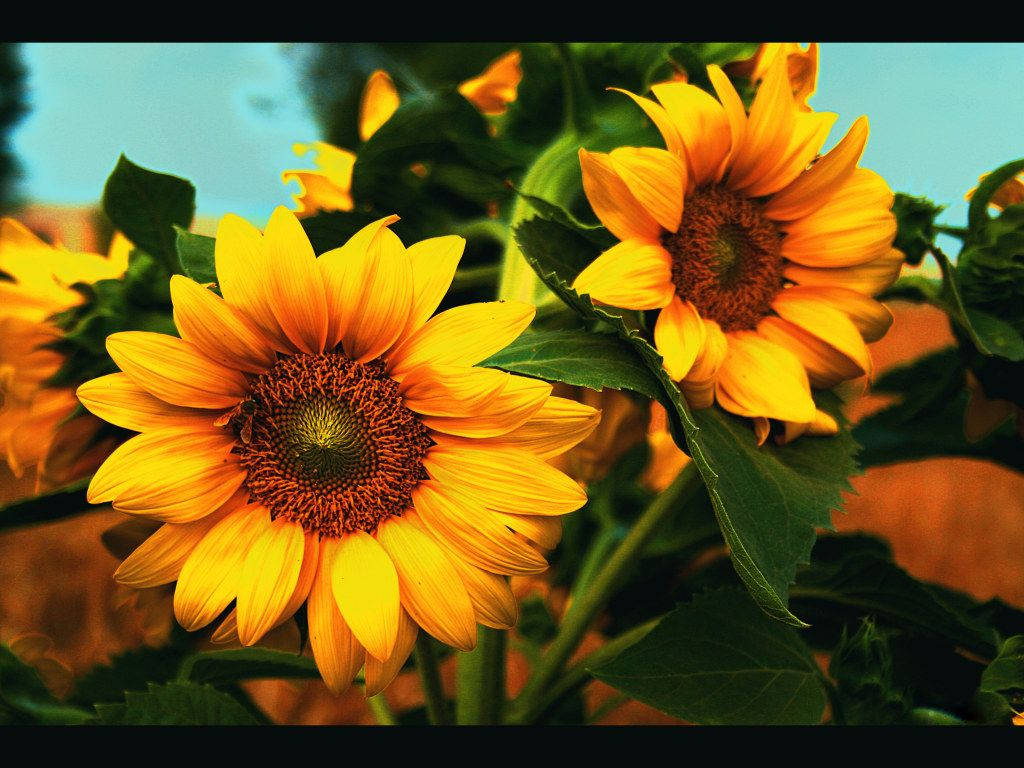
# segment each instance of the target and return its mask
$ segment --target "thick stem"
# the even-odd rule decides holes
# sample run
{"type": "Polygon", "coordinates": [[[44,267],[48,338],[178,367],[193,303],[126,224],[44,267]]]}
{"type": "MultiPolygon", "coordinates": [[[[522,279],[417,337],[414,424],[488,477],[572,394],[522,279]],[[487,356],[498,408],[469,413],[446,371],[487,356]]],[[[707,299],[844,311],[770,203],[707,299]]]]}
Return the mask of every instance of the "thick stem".
{"type": "Polygon", "coordinates": [[[438,725],[451,725],[451,720],[443,690],[438,663],[430,638],[423,632],[419,632],[417,638],[414,650],[417,668],[420,676],[428,717],[431,724],[438,725]]]}
{"type": "Polygon", "coordinates": [[[461,725],[496,725],[501,723],[505,701],[505,686],[506,632],[481,626],[478,630],[477,646],[473,651],[459,656],[458,673],[458,695],[456,703],[456,722],[461,725]]]}
{"type": "Polygon", "coordinates": [[[594,619],[610,599],[628,568],[634,564],[640,550],[662,521],[671,512],[680,508],[687,498],[701,487],[701,479],[694,463],[690,461],[670,485],[647,507],[622,541],[606,561],[592,582],[590,588],[574,602],[547,651],[541,659],[516,702],[513,719],[517,722],[526,722],[521,715],[534,711],[537,702],[560,673],[576,649],[594,619]]]}

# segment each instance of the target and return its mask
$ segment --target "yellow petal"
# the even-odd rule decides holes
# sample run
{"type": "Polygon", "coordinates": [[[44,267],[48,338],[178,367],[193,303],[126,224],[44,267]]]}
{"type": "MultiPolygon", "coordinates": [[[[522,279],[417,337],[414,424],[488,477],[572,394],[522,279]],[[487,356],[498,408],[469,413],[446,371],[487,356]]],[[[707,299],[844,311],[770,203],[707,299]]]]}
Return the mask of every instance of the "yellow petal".
{"type": "Polygon", "coordinates": [[[660,312],[655,326],[654,335],[655,346],[663,357],[665,369],[674,381],[682,380],[689,372],[704,345],[706,336],[705,325],[695,306],[689,301],[684,302],[677,296],[673,296],[672,302],[660,312]]]}
{"type": "Polygon", "coordinates": [[[817,436],[833,436],[839,433],[839,426],[835,419],[828,413],[818,410],[812,422],[804,424],[799,424],[791,422],[784,422],[784,432],[776,437],[776,442],[780,445],[785,445],[802,435],[817,436]]]}
{"type": "Polygon", "coordinates": [[[516,100],[518,86],[522,78],[521,53],[517,50],[512,50],[496,59],[478,76],[459,84],[458,91],[485,115],[496,116],[506,113],[508,105],[516,100]]]}
{"type": "Polygon", "coordinates": [[[690,407],[696,409],[711,407],[714,401],[716,380],[719,371],[728,351],[728,342],[719,325],[715,321],[704,319],[705,341],[689,371],[679,385],[690,407]]]}
{"type": "Polygon", "coordinates": [[[434,481],[422,481],[412,492],[413,505],[424,527],[442,544],[454,553],[453,559],[464,559],[480,568],[496,573],[509,574],[541,573],[547,568],[547,562],[539,553],[509,530],[494,513],[484,509],[480,502],[459,494],[449,487],[434,481]]]}
{"type": "Polygon", "coordinates": [[[629,238],[617,244],[600,255],[575,278],[572,288],[582,294],[589,294],[593,300],[600,303],[628,309],[654,309],[664,307],[669,304],[675,294],[675,288],[671,278],[672,257],[659,243],[629,238]]]}
{"type": "Polygon", "coordinates": [[[542,459],[549,459],[566,451],[589,436],[600,422],[601,414],[599,410],[570,399],[558,397],[549,397],[540,408],[521,426],[502,436],[481,441],[496,447],[519,448],[530,452],[542,459]]]}
{"type": "Polygon", "coordinates": [[[670,82],[652,86],[653,93],[665,109],[678,131],[686,152],[690,188],[699,187],[715,179],[722,163],[731,148],[732,137],[730,124],[722,105],[712,96],[705,91],[689,83],[670,82]]]}
{"type": "Polygon", "coordinates": [[[424,467],[432,478],[480,501],[489,509],[516,514],[541,514],[556,515],[573,511],[586,503],[586,495],[576,482],[533,455],[519,449],[482,446],[475,441],[443,435],[435,435],[436,444],[423,460],[424,467]]]}
{"type": "Polygon", "coordinates": [[[398,108],[400,104],[399,96],[393,82],[387,72],[383,70],[376,70],[368,78],[361,97],[359,113],[359,134],[361,141],[367,141],[392,115],[398,108]]]}
{"type": "Polygon", "coordinates": [[[876,295],[890,286],[898,277],[905,261],[904,255],[899,249],[891,248],[882,256],[866,263],[843,268],[827,268],[807,267],[792,263],[786,263],[783,273],[785,278],[804,286],[841,287],[869,296],[876,295]]]}
{"type": "Polygon", "coordinates": [[[189,428],[199,430],[212,428],[215,417],[210,411],[171,405],[153,396],[136,384],[125,373],[116,373],[90,380],[79,387],[76,394],[83,406],[96,416],[119,427],[139,432],[145,432],[168,428],[189,428]]]}
{"type": "Polygon", "coordinates": [[[252,543],[243,562],[239,579],[237,597],[237,622],[239,639],[244,647],[254,644],[279,621],[297,585],[305,548],[305,535],[300,525],[279,517],[270,523],[252,543]]]}
{"type": "MultiPolygon", "coordinates": [[[[351,186],[351,170],[344,186],[337,185],[325,174],[319,171],[285,170],[281,177],[284,185],[294,181],[298,184],[299,190],[291,195],[296,206],[294,210],[297,217],[303,218],[321,211],[351,211],[355,205],[350,192],[351,186]]],[[[354,166],[355,155],[351,155],[354,166]]]]}
{"type": "Polygon", "coordinates": [[[418,517],[413,511],[407,511],[403,516],[389,518],[378,527],[376,538],[390,556],[398,573],[402,604],[413,620],[429,633],[446,644],[465,651],[472,650],[476,641],[476,626],[473,606],[457,572],[438,544],[418,526],[418,517]]]}
{"type": "Polygon", "coordinates": [[[820,159],[808,170],[800,175],[791,183],[773,195],[764,206],[763,213],[769,218],[780,221],[792,221],[808,215],[822,206],[834,190],[844,185],[853,173],[862,155],[869,134],[868,119],[862,116],[855,121],[845,136],[830,152],[820,159]]]}
{"type": "Polygon", "coordinates": [[[248,394],[248,383],[244,374],[210,360],[198,347],[175,337],[144,331],[127,331],[115,333],[107,337],[106,349],[117,366],[137,384],[153,395],[173,405],[202,408],[231,408],[248,394]]]}
{"type": "Polygon", "coordinates": [[[844,366],[859,372],[842,378],[856,378],[870,372],[872,368],[870,354],[866,345],[857,328],[849,318],[841,311],[813,296],[807,296],[805,292],[794,293],[784,289],[773,301],[772,308],[783,319],[799,327],[827,344],[849,360],[852,365],[844,366]]]}
{"type": "Polygon", "coordinates": [[[793,133],[785,147],[772,163],[760,166],[749,183],[732,187],[751,197],[759,197],[772,194],[782,189],[794,181],[808,166],[820,152],[829,133],[838,116],[834,113],[812,112],[799,112],[796,116],[793,133]]]}
{"type": "Polygon", "coordinates": [[[625,181],[620,177],[610,156],[604,153],[588,152],[582,147],[579,152],[584,191],[594,212],[608,230],[621,240],[633,238],[652,241],[660,236],[662,228],[630,191],[625,181]]]}
{"type": "Polygon", "coordinates": [[[397,215],[391,215],[377,220],[363,227],[342,246],[322,254],[317,261],[323,279],[328,309],[328,331],[326,348],[333,349],[342,339],[358,305],[363,288],[362,280],[367,251],[381,235],[381,230],[400,219],[397,215]]]}
{"type": "Polygon", "coordinates": [[[755,432],[756,441],[758,446],[762,446],[766,441],[770,433],[770,420],[763,417],[756,417],[752,419],[755,432]]]}
{"type": "Polygon", "coordinates": [[[423,364],[473,366],[504,348],[521,334],[531,322],[536,311],[534,306],[517,301],[498,301],[477,303],[458,306],[440,313],[428,321],[389,355],[389,371],[394,378],[401,379],[402,375],[423,364]]]}
{"type": "Polygon", "coordinates": [[[174,611],[179,623],[189,632],[207,625],[222,612],[235,597],[245,557],[254,540],[270,524],[269,513],[262,505],[252,504],[240,508],[228,514],[207,533],[188,557],[179,575],[174,595],[174,611]]]}
{"type": "Polygon", "coordinates": [[[192,280],[182,275],[172,275],[170,284],[174,321],[182,339],[192,344],[210,359],[226,367],[258,374],[266,372],[276,362],[276,355],[269,341],[251,322],[227,305],[224,300],[192,280]]]}
{"type": "Polygon", "coordinates": [[[522,515],[493,512],[505,525],[543,549],[549,550],[554,548],[561,539],[563,524],[562,518],[542,515],[522,515]]]}
{"type": "Polygon", "coordinates": [[[883,337],[893,323],[893,315],[885,305],[859,292],[846,288],[835,286],[792,286],[785,289],[789,298],[800,298],[808,301],[827,304],[843,312],[854,324],[866,342],[873,342],[883,337]]]}
{"type": "Polygon", "coordinates": [[[392,652],[397,638],[399,611],[399,581],[393,561],[375,538],[362,531],[354,531],[328,543],[333,550],[330,554],[333,559],[332,578],[334,596],[343,617],[357,639],[366,649],[369,654],[379,659],[386,659],[392,652]]]}
{"type": "Polygon", "coordinates": [[[403,335],[403,339],[420,328],[430,317],[438,307],[449,288],[466,245],[465,238],[451,235],[431,238],[412,244],[406,251],[412,270],[412,306],[403,335]]]}
{"type": "Polygon", "coordinates": [[[486,626],[497,629],[510,629],[517,623],[519,612],[518,603],[510,588],[506,578],[480,569],[457,558],[452,558],[451,562],[459,573],[474,608],[476,621],[486,626]]]}
{"type": "Polygon", "coordinates": [[[371,656],[367,656],[364,673],[365,679],[365,697],[375,696],[385,689],[396,677],[412,651],[417,637],[419,628],[404,609],[400,609],[399,627],[394,649],[389,657],[384,661],[377,660],[371,656]]]}
{"type": "Polygon", "coordinates": [[[270,274],[269,285],[271,289],[270,305],[278,324],[290,342],[300,351],[316,355],[324,350],[327,333],[327,304],[323,282],[314,252],[308,238],[294,213],[280,205],[273,212],[267,225],[264,237],[264,246],[269,262],[270,274]]]}
{"type": "Polygon", "coordinates": [[[679,133],[664,107],[649,99],[634,94],[627,90],[618,88],[610,88],[609,90],[620,92],[630,97],[637,105],[641,107],[654,124],[663,137],[668,151],[681,158],[685,158],[685,149],[679,133]]]}
{"type": "MultiPolygon", "coordinates": [[[[468,369],[477,372],[475,378],[479,381],[470,381],[465,388],[449,388],[446,407],[432,406],[428,410],[441,410],[445,412],[425,415],[420,420],[427,427],[447,434],[478,438],[497,437],[508,433],[522,425],[541,408],[551,393],[552,387],[546,382],[488,369],[468,369]],[[479,392],[484,397],[476,403],[471,401],[479,392]]],[[[412,376],[419,377],[426,366],[420,366],[403,381],[403,387],[412,376]]],[[[423,412],[407,394],[407,405],[414,411],[423,412]]]]}
{"type": "Polygon", "coordinates": [[[244,481],[246,474],[239,464],[237,456],[229,452],[234,444],[233,436],[219,431],[202,433],[189,430],[168,429],[138,435],[125,442],[110,455],[92,478],[86,495],[90,503],[112,502],[119,510],[168,522],[181,523],[199,519],[225,503],[244,481]]]}
{"type": "Polygon", "coordinates": [[[720,165],[714,180],[719,181],[728,169],[732,159],[740,149],[746,129],[747,117],[745,108],[741,99],[728,77],[718,65],[709,65],[707,69],[708,76],[723,107],[729,127],[730,137],[730,148],[720,165]]]}
{"type": "Polygon", "coordinates": [[[329,689],[336,694],[346,690],[363,662],[365,656],[362,646],[358,643],[344,619],[335,601],[332,584],[333,558],[336,540],[322,540],[320,544],[319,565],[311,587],[307,606],[310,644],[317,667],[329,689]]]}
{"type": "Polygon", "coordinates": [[[611,151],[608,156],[617,174],[647,213],[667,231],[675,232],[679,227],[683,209],[683,201],[686,188],[686,167],[679,157],[665,150],[647,147],[621,147],[611,151]]]}
{"type": "Polygon", "coordinates": [[[739,331],[728,334],[728,352],[719,372],[716,387],[716,396],[722,408],[741,416],[774,418],[782,420],[807,422],[811,420],[816,409],[810,391],[807,375],[799,359],[786,349],[770,342],[753,332],[739,331]]]}

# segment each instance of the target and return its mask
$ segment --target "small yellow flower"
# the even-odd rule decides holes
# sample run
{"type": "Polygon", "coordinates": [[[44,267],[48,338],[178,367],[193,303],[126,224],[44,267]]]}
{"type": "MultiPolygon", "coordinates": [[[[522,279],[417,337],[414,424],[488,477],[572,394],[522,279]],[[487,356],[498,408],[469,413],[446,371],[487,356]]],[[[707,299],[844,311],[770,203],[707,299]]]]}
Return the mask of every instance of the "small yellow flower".
{"type": "Polygon", "coordinates": [[[508,105],[517,99],[517,90],[522,78],[521,52],[513,49],[495,60],[478,76],[462,83],[457,90],[484,115],[493,116],[503,115],[507,110],[508,105]]]}
{"type": "MultiPolygon", "coordinates": [[[[998,188],[989,201],[989,205],[1001,211],[1009,206],[1024,203],[1024,173],[1020,173],[1017,177],[1009,179],[998,188]]],[[[976,186],[965,194],[965,200],[970,201],[977,190],[976,186]]],[[[979,182],[983,181],[989,174],[984,174],[979,177],[979,182]]]]}
{"type": "Polygon", "coordinates": [[[774,59],[780,55],[785,58],[788,74],[794,97],[802,110],[810,111],[807,101],[815,92],[818,72],[819,50],[817,43],[811,43],[806,49],[800,43],[790,42],[788,43],[762,43],[750,59],[729,64],[726,69],[733,74],[747,77],[754,83],[761,83],[766,76],[774,59]]]}
{"type": "Polygon", "coordinates": [[[45,346],[61,339],[62,331],[49,320],[53,315],[83,303],[85,297],[70,286],[118,277],[126,270],[130,244],[121,234],[115,237],[108,257],[87,253],[75,253],[45,243],[17,221],[7,218],[0,220],[0,447],[13,474],[20,478],[29,468],[36,472],[36,492],[67,483],[90,473],[113,447],[108,441],[93,445],[92,440],[101,423],[88,415],[70,419],[78,404],[72,389],[46,386],[46,381],[64,365],[64,356],[45,346]]]}
{"type": "Polygon", "coordinates": [[[77,392],[86,409],[116,425],[138,432],[108,458],[89,484],[88,500],[165,523],[121,564],[114,577],[125,585],[142,588],[175,582],[174,611],[183,628],[197,631],[235,605],[215,635],[219,641],[236,632],[243,645],[252,645],[306,602],[313,655],[326,682],[335,692],[346,688],[364,662],[368,696],[383,690],[406,660],[420,627],[454,648],[468,650],[476,644],[476,623],[505,629],[516,622],[518,608],[504,575],[538,573],[547,567],[542,550],[555,546],[561,531],[559,516],[578,508],[587,498],[578,484],[546,462],[585,438],[599,418],[594,409],[551,395],[551,384],[475,366],[516,338],[533,320],[534,307],[516,302],[489,302],[456,307],[433,316],[453,277],[466,241],[455,236],[432,238],[406,248],[388,227],[397,217],[386,217],[362,229],[343,246],[316,257],[296,216],[278,207],[263,233],[234,215],[221,220],[214,256],[221,297],[181,275],[170,281],[178,338],[140,331],[110,335],[106,348],[122,372],[86,382],[77,392]]]}
{"type": "Polygon", "coordinates": [[[893,320],[887,308],[870,298],[896,280],[904,255],[892,246],[896,228],[890,188],[878,174],[857,166],[868,136],[867,118],[859,118],[838,145],[822,158],[817,156],[836,116],[799,110],[789,86],[785,59],[777,56],[747,113],[735,89],[719,67],[707,68],[718,99],[690,84],[670,83],[652,87],[660,103],[628,93],[660,130],[668,149],[621,147],[607,154],[580,150],[584,190],[598,218],[621,241],[578,274],[573,287],[601,303],[633,310],[660,310],[653,335],[666,369],[695,409],[717,404],[736,415],[781,421],[791,434],[830,430],[830,417],[816,410],[809,387],[828,387],[869,374],[873,364],[866,344],[883,336],[893,320]]]}

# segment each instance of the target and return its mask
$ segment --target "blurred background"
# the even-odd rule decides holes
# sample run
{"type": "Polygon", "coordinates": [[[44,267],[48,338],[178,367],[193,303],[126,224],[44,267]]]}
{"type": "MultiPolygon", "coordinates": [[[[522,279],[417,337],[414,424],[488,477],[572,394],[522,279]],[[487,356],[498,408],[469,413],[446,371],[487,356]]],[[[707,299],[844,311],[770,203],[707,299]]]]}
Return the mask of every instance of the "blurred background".
{"type": "MultiPolygon", "coordinates": [[[[275,206],[291,202],[280,171],[302,165],[291,152],[292,143],[325,138],[333,97],[310,86],[321,60],[317,47],[299,44],[53,44],[0,45],[0,209],[75,250],[98,250],[97,204],[104,182],[122,152],[142,166],[186,177],[197,186],[197,231],[212,233],[220,216],[234,211],[262,227],[275,206]]],[[[948,207],[939,220],[959,227],[966,218],[964,195],[979,175],[1024,154],[1024,89],[1008,85],[1024,82],[1024,44],[853,44],[823,43],[818,87],[811,106],[840,115],[827,146],[831,146],[861,113],[870,117],[871,136],[862,164],[882,174],[894,190],[926,196],[948,207]]],[[[857,492],[834,517],[838,529],[871,531],[890,540],[897,561],[915,576],[969,592],[978,599],[997,597],[1024,606],[1024,475],[970,459],[933,459],[872,469],[852,481],[857,492]]],[[[138,601],[117,589],[110,578],[118,560],[100,543],[100,534],[122,518],[116,513],[102,510],[68,521],[0,534],[0,640],[35,631],[54,640],[53,656],[78,674],[124,649],[167,635],[170,607],[166,600],[138,601]]],[[[280,722],[373,722],[357,691],[337,700],[318,684],[252,683],[252,695],[280,722]]],[[[894,329],[873,348],[877,373],[954,342],[944,315],[925,305],[896,305],[894,329]]],[[[667,718],[635,703],[610,714],[603,722],[665,722],[667,718]]],[[[887,402],[870,394],[853,403],[848,414],[857,420],[887,402]]],[[[396,704],[417,697],[415,681],[407,678],[388,690],[396,704]]]]}

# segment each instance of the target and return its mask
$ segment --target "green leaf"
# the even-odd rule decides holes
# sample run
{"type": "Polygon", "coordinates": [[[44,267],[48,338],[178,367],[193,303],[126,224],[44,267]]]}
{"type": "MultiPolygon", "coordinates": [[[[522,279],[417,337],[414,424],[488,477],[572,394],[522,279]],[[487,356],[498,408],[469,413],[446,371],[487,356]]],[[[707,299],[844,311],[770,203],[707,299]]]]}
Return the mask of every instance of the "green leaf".
{"type": "Polygon", "coordinates": [[[73,706],[63,704],[53,697],[35,670],[19,660],[7,646],[0,644],[0,725],[61,725],[82,724],[94,719],[93,713],[73,706]]]}
{"type": "Polygon", "coordinates": [[[984,722],[1002,724],[1007,724],[1014,714],[1024,712],[1024,635],[1017,635],[1008,638],[1002,645],[997,656],[982,673],[980,685],[974,702],[984,722]]]}
{"type": "Polygon", "coordinates": [[[88,511],[91,507],[86,499],[86,490],[90,478],[86,478],[52,492],[18,501],[0,508],[0,531],[35,524],[53,521],[88,511]]]}
{"type": "Polygon", "coordinates": [[[177,256],[182,269],[182,273],[201,284],[216,283],[217,279],[214,262],[215,242],[214,238],[191,233],[175,224],[174,229],[176,234],[175,245],[177,256]]]}
{"type": "Polygon", "coordinates": [[[185,651],[180,646],[170,645],[158,648],[142,647],[114,656],[109,665],[98,665],[77,681],[69,701],[84,704],[123,702],[126,691],[145,691],[150,683],[164,683],[173,679],[177,673],[185,651]]]}
{"type": "Polygon", "coordinates": [[[842,639],[830,659],[829,672],[835,683],[836,720],[846,725],[887,725],[896,723],[903,719],[912,707],[912,701],[907,691],[897,684],[893,675],[893,661],[889,646],[889,632],[876,626],[873,620],[865,617],[854,635],[849,637],[844,626],[842,639]]]}
{"type": "Polygon", "coordinates": [[[614,334],[568,331],[537,331],[524,334],[506,348],[479,364],[537,378],[558,381],[599,391],[606,387],[619,390],[628,389],[655,398],[662,395],[659,382],[639,359],[630,345],[614,334]]]}
{"type": "Polygon", "coordinates": [[[932,248],[935,236],[935,219],[945,208],[933,203],[925,197],[918,197],[897,193],[894,199],[892,210],[898,225],[896,237],[893,245],[904,253],[906,262],[916,266],[921,262],[925,254],[932,248]]]}
{"type": "Polygon", "coordinates": [[[190,182],[172,175],[155,172],[136,165],[122,155],[105,185],[102,200],[103,209],[116,228],[123,232],[134,245],[158,258],[172,271],[176,271],[177,261],[174,224],[187,229],[195,214],[195,188],[190,182]]]}
{"type": "Polygon", "coordinates": [[[814,725],[821,721],[827,696],[811,653],[793,628],[771,620],[744,593],[733,590],[721,590],[701,595],[670,613],[647,635],[608,664],[590,671],[600,680],[638,700],[673,716],[700,724],[814,725]]]}
{"type": "Polygon", "coordinates": [[[858,471],[854,458],[857,448],[839,411],[839,400],[829,392],[819,396],[819,406],[836,417],[843,427],[839,437],[827,439],[807,438],[786,446],[757,446],[748,420],[736,418],[714,407],[691,414],[675,383],[663,369],[661,355],[612,307],[596,307],[587,295],[581,296],[570,287],[571,279],[600,253],[592,242],[568,226],[538,217],[521,223],[514,234],[525,258],[550,290],[587,321],[605,323],[634,350],[639,365],[645,365],[661,386],[656,398],[667,408],[675,441],[693,457],[707,488],[737,573],[763,610],[773,617],[800,626],[804,625],[787,607],[789,584],[793,581],[798,563],[806,562],[815,538],[815,527],[831,527],[829,510],[841,506],[841,491],[849,489],[848,477],[858,471]]]}
{"type": "Polygon", "coordinates": [[[975,233],[979,232],[989,220],[988,207],[991,199],[999,188],[1007,181],[1013,178],[1024,169],[1024,159],[1019,159],[1006,164],[988,174],[980,183],[971,198],[968,213],[968,226],[975,233]]]}
{"type": "Polygon", "coordinates": [[[192,683],[172,682],[164,685],[150,684],[146,692],[127,692],[123,704],[97,704],[96,710],[103,725],[257,725],[260,721],[233,697],[208,685],[199,685],[192,683]]]}
{"type": "Polygon", "coordinates": [[[178,677],[179,681],[190,681],[196,683],[207,683],[220,686],[245,680],[261,678],[297,678],[301,679],[318,678],[319,674],[313,660],[304,656],[263,648],[242,648],[198,653],[186,659],[182,665],[178,677]]]}

